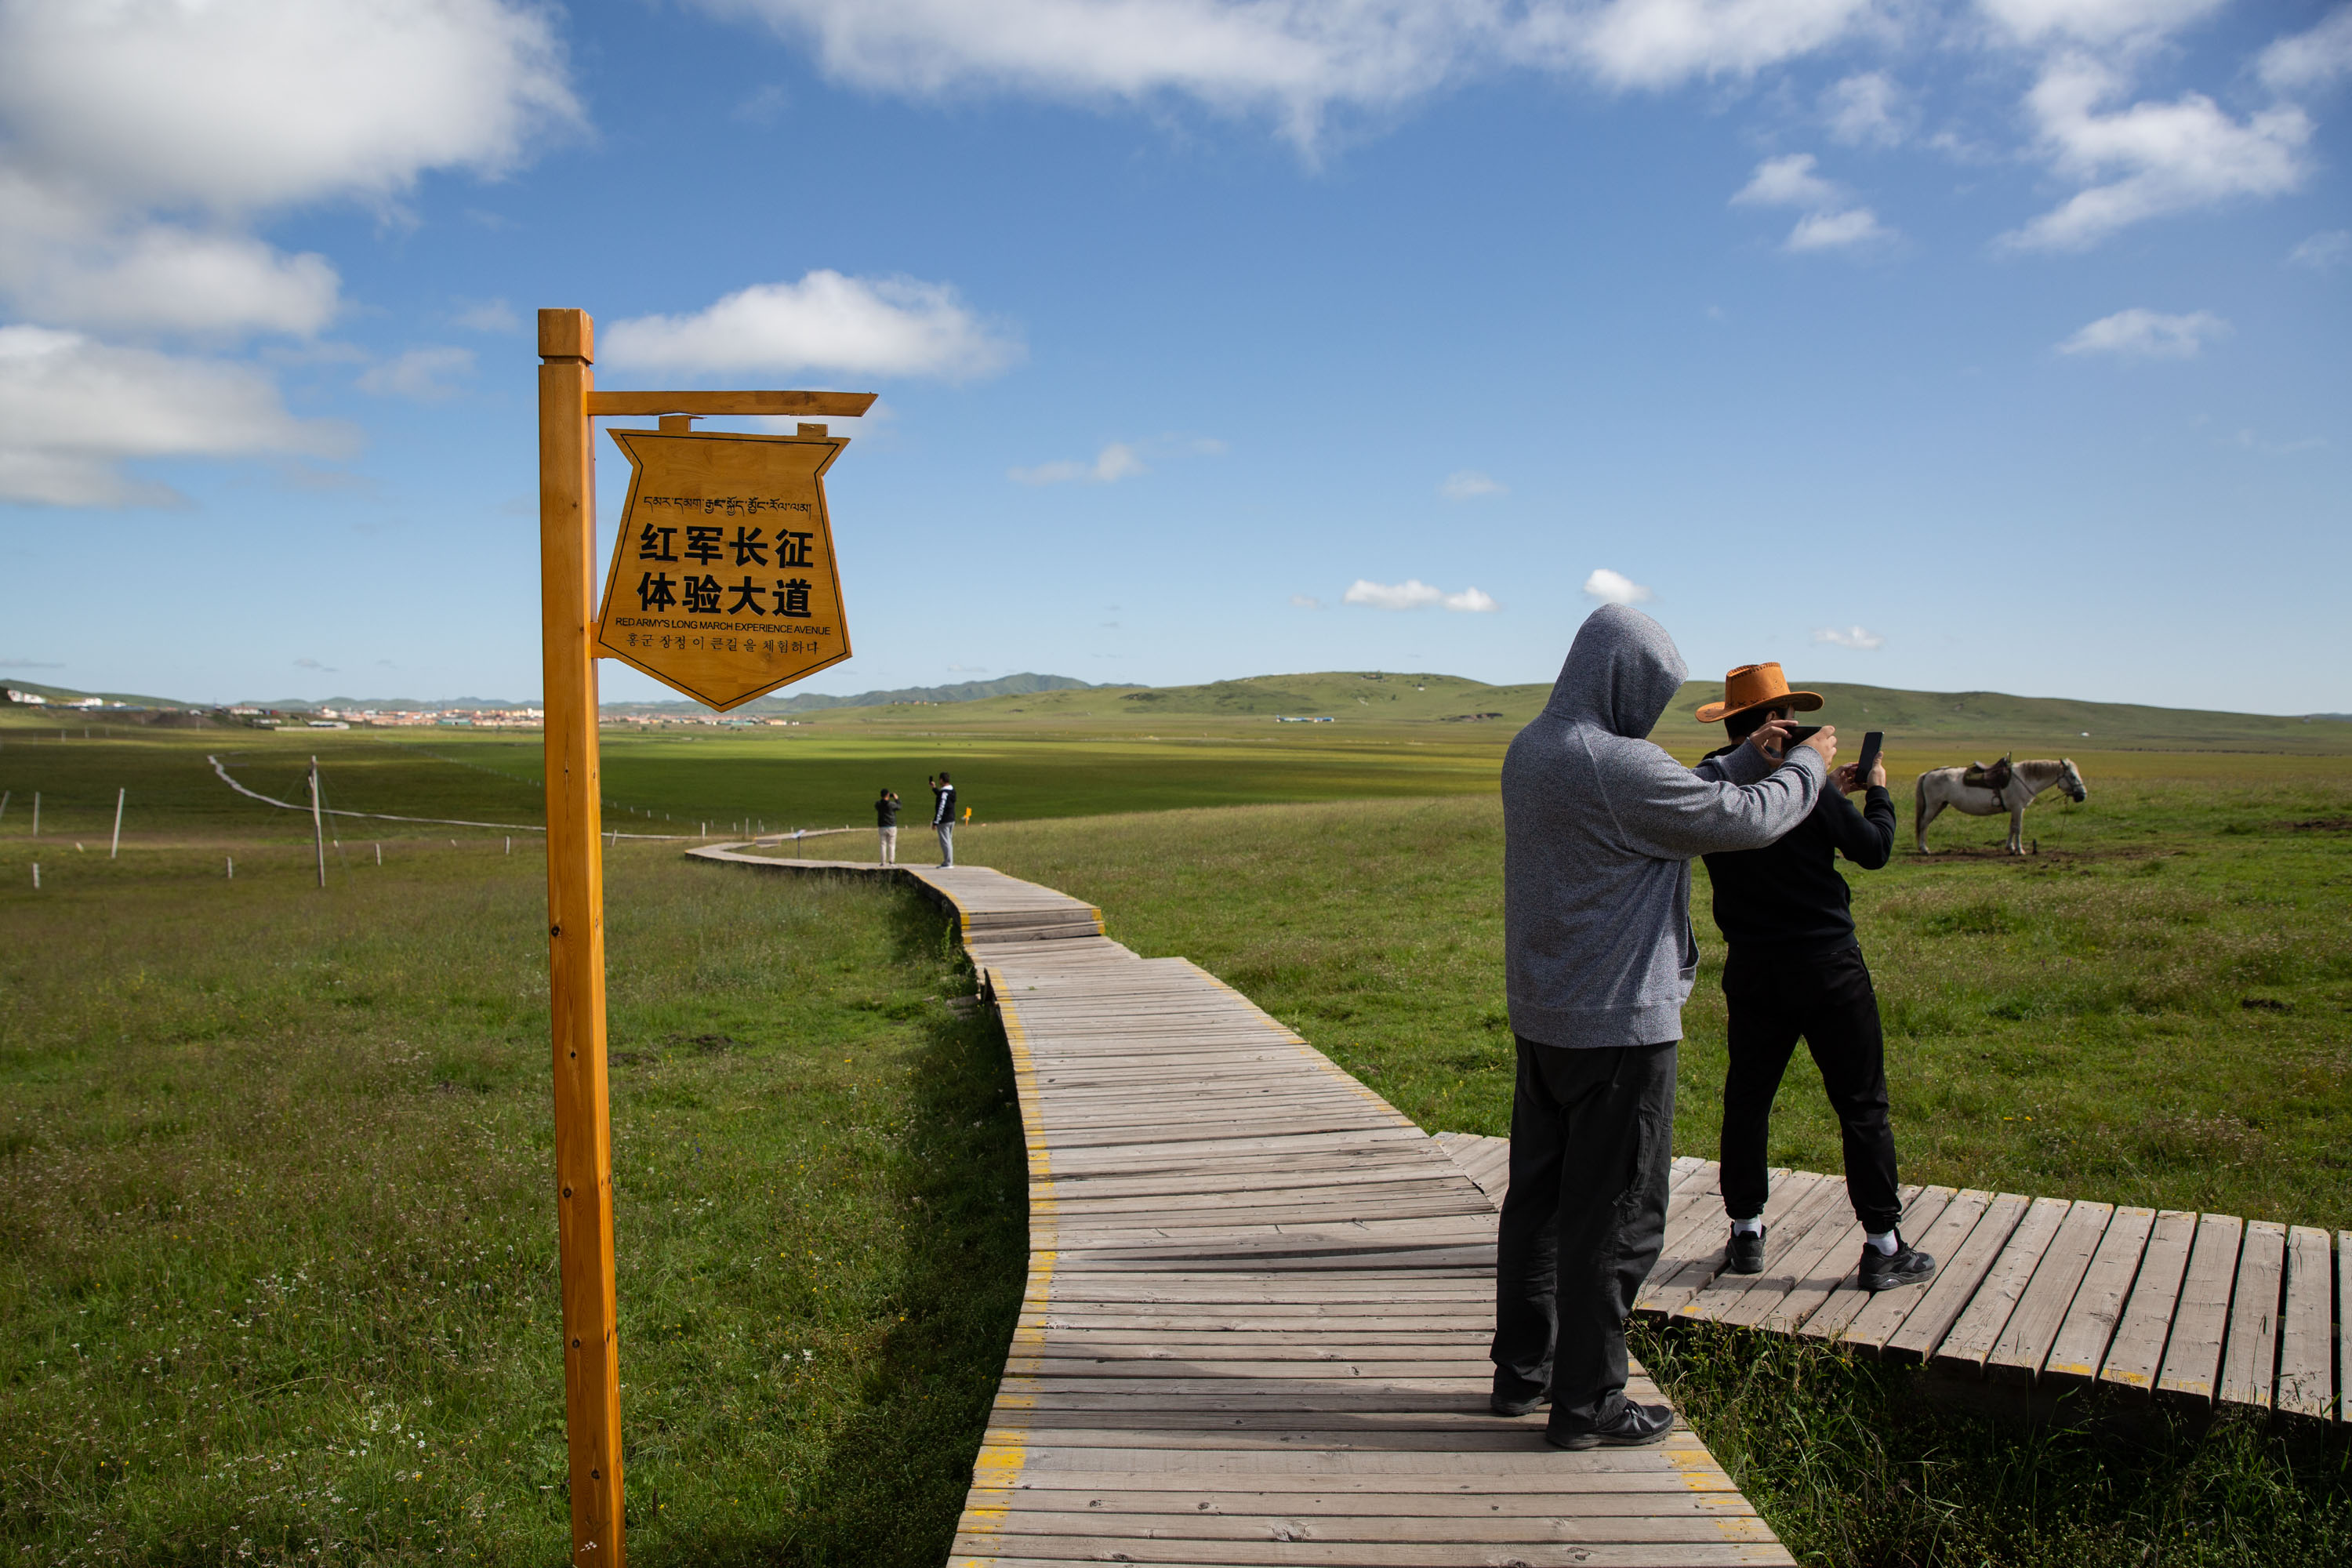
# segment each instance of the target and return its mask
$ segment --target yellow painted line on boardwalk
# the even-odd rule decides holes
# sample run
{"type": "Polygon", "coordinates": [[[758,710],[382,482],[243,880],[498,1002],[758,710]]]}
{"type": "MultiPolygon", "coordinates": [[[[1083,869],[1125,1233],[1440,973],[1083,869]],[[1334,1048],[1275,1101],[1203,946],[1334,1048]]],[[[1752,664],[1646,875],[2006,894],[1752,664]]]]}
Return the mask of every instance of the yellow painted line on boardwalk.
{"type": "MultiPolygon", "coordinates": [[[[1033,1380],[1041,1370],[1057,1250],[1057,1206],[1033,1057],[1025,1027],[996,974],[984,976],[995,995],[1015,1077],[1029,1169],[1030,1262],[1020,1317],[1012,1339],[990,1426],[974,1465],[971,1492],[959,1524],[960,1533],[969,1536],[999,1532],[1026,1461],[1028,1430],[1021,1416],[1035,1407],[1033,1380]]],[[[979,1564],[982,1558],[957,1557],[955,1564],[979,1564]]]]}

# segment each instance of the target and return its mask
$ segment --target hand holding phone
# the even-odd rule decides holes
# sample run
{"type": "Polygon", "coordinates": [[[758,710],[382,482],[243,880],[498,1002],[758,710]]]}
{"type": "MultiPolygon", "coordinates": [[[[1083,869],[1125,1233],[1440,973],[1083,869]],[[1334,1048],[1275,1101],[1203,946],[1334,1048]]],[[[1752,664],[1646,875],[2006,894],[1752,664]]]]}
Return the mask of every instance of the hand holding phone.
{"type": "Polygon", "coordinates": [[[1878,765],[1884,740],[1884,732],[1873,731],[1865,733],[1856,768],[1857,784],[1866,785],[1874,782],[1872,774],[1878,765]]]}

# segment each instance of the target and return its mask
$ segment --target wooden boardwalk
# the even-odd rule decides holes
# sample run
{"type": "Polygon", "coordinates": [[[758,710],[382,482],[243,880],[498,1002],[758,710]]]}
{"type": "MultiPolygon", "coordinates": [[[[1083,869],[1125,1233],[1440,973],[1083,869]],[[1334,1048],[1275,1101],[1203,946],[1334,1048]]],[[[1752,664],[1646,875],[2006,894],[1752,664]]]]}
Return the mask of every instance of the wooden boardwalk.
{"type": "MultiPolygon", "coordinates": [[[[1652,1318],[1733,1323],[1835,1342],[1869,1356],[1930,1366],[1961,1377],[2055,1391],[2091,1385],[2193,1405],[2245,1405],[2326,1422],[2346,1419],[2345,1390],[2352,1382],[2352,1340],[2340,1332],[2342,1304],[2352,1296],[2352,1233],[2201,1214],[1943,1187],[1904,1187],[1904,1232],[1941,1263],[1931,1281],[1871,1298],[1854,1285],[1861,1239],[1841,1178],[1790,1170],[1773,1173],[1765,1269],[1754,1277],[1722,1273],[1727,1230],[1714,1162],[1677,1159],[1664,1248],[1636,1308],[1652,1318]]],[[[1435,1139],[1498,1205],[1508,1185],[1507,1140],[1440,1132],[1435,1139]]]]}
{"type": "MultiPolygon", "coordinates": [[[[1496,1204],[1444,1146],[1238,994],[1186,960],[1144,960],[1103,935],[1097,910],[984,868],[898,870],[950,907],[1008,1035],[1030,1159],[1028,1289],[950,1562],[1015,1565],[1108,1561],[1173,1565],[1282,1564],[1412,1568],[1477,1564],[1690,1565],[1793,1562],[1755,1510],[1686,1426],[1655,1447],[1565,1454],[1543,1444],[1541,1414],[1507,1421],[1487,1411],[1496,1204]]],[[[769,860],[719,846],[696,858],[807,872],[878,875],[870,863],[769,860]]],[[[1664,1397],[1638,1373],[1628,1393],[1654,1403],[1664,1397]]]]}

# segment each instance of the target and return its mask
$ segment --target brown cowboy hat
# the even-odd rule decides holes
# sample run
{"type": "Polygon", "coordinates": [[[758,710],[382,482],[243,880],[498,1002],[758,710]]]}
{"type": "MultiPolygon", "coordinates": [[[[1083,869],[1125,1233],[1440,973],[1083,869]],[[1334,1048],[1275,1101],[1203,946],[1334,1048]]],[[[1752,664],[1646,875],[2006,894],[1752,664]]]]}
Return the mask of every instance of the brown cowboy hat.
{"type": "Polygon", "coordinates": [[[1755,709],[1784,705],[1801,712],[1820,710],[1824,700],[1811,691],[1790,691],[1778,661],[1738,667],[1727,672],[1725,680],[1725,700],[1700,706],[1695,717],[1702,723],[1712,724],[1755,709]]]}

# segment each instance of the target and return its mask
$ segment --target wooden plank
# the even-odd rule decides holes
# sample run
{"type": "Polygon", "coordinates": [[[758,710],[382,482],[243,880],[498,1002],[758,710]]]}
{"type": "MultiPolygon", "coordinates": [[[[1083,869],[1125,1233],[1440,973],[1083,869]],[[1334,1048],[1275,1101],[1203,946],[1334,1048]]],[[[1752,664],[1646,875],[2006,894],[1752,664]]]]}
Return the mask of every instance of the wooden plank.
{"type": "Polygon", "coordinates": [[[1724,1321],[1782,1332],[1791,1331],[1838,1287],[1865,1236],[1849,1205],[1830,1205],[1777,1261],[1768,1257],[1767,1271],[1725,1316],[1724,1321]]]}
{"type": "MultiPolygon", "coordinates": [[[[1105,1536],[1056,1541],[1050,1552],[1030,1537],[1017,1555],[989,1545],[985,1556],[969,1555],[961,1543],[950,1552],[950,1568],[985,1563],[991,1568],[1056,1568],[1072,1562],[1133,1562],[1159,1568],[1225,1568],[1238,1564],[1287,1568],[1488,1568],[1499,1549],[1486,1545],[1433,1546],[1330,1544],[1299,1542],[1224,1545],[1181,1542],[1160,1543],[1105,1536]]],[[[1612,1543],[1529,1545],[1511,1549],[1507,1560],[1538,1568],[1572,1564],[1579,1568],[1713,1568],[1717,1565],[1790,1563],[1793,1560],[1777,1543],[1727,1541],[1711,1543],[1612,1543]]]]}
{"type": "Polygon", "coordinates": [[[2028,1206],[2028,1199],[2019,1194],[1999,1194],[1985,1205],[1964,1241],[1939,1266],[1920,1300],[1885,1342],[1882,1352],[1890,1361],[1908,1364],[1923,1363],[1949,1332],[2007,1244],[2028,1206]]]}
{"type": "MultiPolygon", "coordinates": [[[[1727,1257],[1729,1222],[1717,1206],[1694,1205],[1679,1225],[1669,1225],[1669,1236],[1636,1303],[1636,1312],[1671,1317],[1718,1276],[1727,1257]]],[[[1774,1168],[1768,1173],[1769,1184],[1784,1184],[1791,1173],[1786,1168],[1774,1168]]]]}
{"type": "Polygon", "coordinates": [[[1170,1543],[1290,1542],[1438,1546],[1533,1543],[1700,1542],[1770,1540],[1769,1532],[1751,1515],[1697,1509],[1633,1512],[1626,1510],[1561,1510],[1548,1518],[1477,1516],[1462,1514],[1316,1516],[1300,1511],[1255,1515],[1222,1508],[1191,1512],[1117,1513],[1084,1508],[1073,1510],[1012,1510],[992,1523],[988,1535],[1003,1538],[1005,1551],[1032,1551],[1037,1535],[1074,1539],[1115,1537],[1170,1543]]]}
{"type": "Polygon", "coordinates": [[[2235,1216],[2207,1214],[2200,1217],[2157,1384],[2159,1396],[2196,1405],[2210,1405],[2219,1385],[2221,1352],[2242,1237],[2242,1222],[2235,1216]]]}
{"type": "MultiPolygon", "coordinates": [[[[1860,1255],[1858,1247],[1853,1254],[1855,1260],[1834,1289],[1796,1331],[1801,1337],[1838,1340],[1874,1297],[1858,1285],[1860,1255]]],[[[1924,1235],[1936,1225],[1943,1211],[1958,1194],[1954,1188],[1934,1186],[1921,1189],[1906,1202],[1900,1227],[1905,1234],[1924,1235]]]]}
{"type": "Polygon", "coordinates": [[[1103,1507],[1136,1507],[1192,1515],[1229,1504],[1248,1508],[1257,1500],[1314,1511],[1362,1511],[1366,1514],[1407,1514],[1432,1507],[1464,1507],[1503,1514],[1546,1514],[1561,1501],[1583,1510],[1620,1500],[1639,1508],[1686,1492],[1704,1507],[1744,1507],[1729,1478],[1718,1469],[1671,1461],[1652,1469],[1602,1469],[1563,1459],[1541,1470],[1505,1465],[1435,1474],[1411,1482],[1381,1474],[1317,1474],[1313,1471],[1268,1471],[1259,1479],[1234,1479],[1213,1469],[1030,1469],[1003,1486],[973,1486],[971,1495],[1063,1508],[1063,1500],[1103,1500],[1103,1507]]]}
{"type": "MultiPolygon", "coordinates": [[[[1869,1299],[1839,1336],[1839,1342],[1874,1358],[1883,1355],[1888,1341],[1904,1327],[1913,1313],[1925,1304],[1934,1279],[1879,1292],[1869,1299]]],[[[1938,1275],[1972,1234],[1996,1195],[1987,1191],[1965,1190],[1956,1194],[1930,1229],[1921,1233],[1916,1245],[1937,1260],[1938,1275]]]]}
{"type": "MultiPolygon", "coordinates": [[[[1795,1173],[1770,1195],[1765,1216],[1767,1230],[1762,1270],[1751,1275],[1719,1273],[1709,1285],[1678,1308],[1676,1315],[1699,1321],[1727,1321],[1738,1310],[1740,1302],[1762,1283],[1779,1279],[1774,1269],[1823,1215],[1838,1211],[1845,1195],[1843,1183],[1838,1178],[1809,1173],[1795,1173]]],[[[1786,1291],[1785,1284],[1771,1290],[1776,1297],[1786,1291]]]]}
{"type": "Polygon", "coordinates": [[[2033,1198],[1979,1287],[1930,1360],[1938,1368],[1981,1376],[1985,1362],[2005,1329],[2017,1302],[2026,1289],[2042,1253],[2056,1234],[2071,1205],[2063,1199],[2033,1198]]]}
{"type": "Polygon", "coordinates": [[[2327,1231],[2317,1227],[2294,1226],[2288,1234],[2286,1305],[2282,1321],[2276,1409],[2296,1415],[2327,1421],[2335,1413],[2333,1321],[2335,1261],[2327,1231]]]}
{"type": "Polygon", "coordinates": [[[2218,1397],[2222,1402],[2268,1409],[2273,1403],[2279,1340],[2280,1304],[2284,1286],[2287,1227],[2278,1223],[2256,1220],[2246,1224],[2239,1270],[2234,1288],[2218,1397]]]}
{"type": "Polygon", "coordinates": [[[2113,1205],[2080,1199],[2073,1205],[2038,1264],[2032,1278],[1985,1363],[1985,1375],[1993,1380],[2031,1384],[2037,1379],[2113,1215],[2113,1205]]]}
{"type": "Polygon", "coordinates": [[[2041,1375],[2058,1387],[2095,1382],[2103,1365],[2157,1215],[2153,1209],[2127,1206],[2116,1209],[2055,1338],[2041,1375]]]}
{"type": "Polygon", "coordinates": [[[2160,1370],[2198,1220],[2192,1211],[2159,1211],[2151,1229],[2130,1294],[2098,1377],[2104,1385],[2150,1395],[2160,1370]]]}

